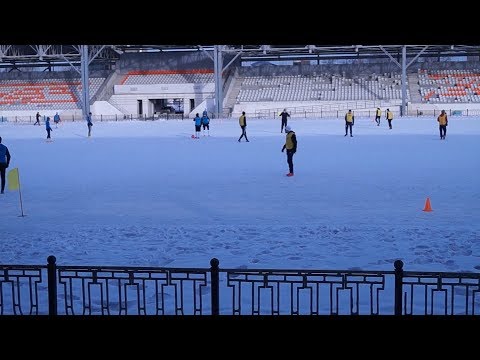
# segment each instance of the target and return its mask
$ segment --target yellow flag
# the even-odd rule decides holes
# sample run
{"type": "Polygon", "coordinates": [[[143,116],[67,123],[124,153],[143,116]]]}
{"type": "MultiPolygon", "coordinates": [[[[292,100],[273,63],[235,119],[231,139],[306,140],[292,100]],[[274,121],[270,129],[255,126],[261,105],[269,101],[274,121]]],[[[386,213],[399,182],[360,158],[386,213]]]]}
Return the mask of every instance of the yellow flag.
{"type": "Polygon", "coordinates": [[[18,168],[14,168],[8,172],[7,179],[8,189],[12,191],[15,190],[19,189],[19,177],[18,168]]]}

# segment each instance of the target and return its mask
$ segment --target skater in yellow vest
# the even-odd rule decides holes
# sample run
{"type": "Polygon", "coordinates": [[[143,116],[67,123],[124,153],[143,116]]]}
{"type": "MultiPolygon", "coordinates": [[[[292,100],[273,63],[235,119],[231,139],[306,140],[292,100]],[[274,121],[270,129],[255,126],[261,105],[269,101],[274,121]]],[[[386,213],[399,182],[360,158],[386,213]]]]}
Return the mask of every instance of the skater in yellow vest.
{"type": "Polygon", "coordinates": [[[386,114],[386,119],[388,120],[389,128],[392,129],[392,125],[391,122],[393,119],[393,112],[391,112],[388,108],[386,114]]]}
{"type": "Polygon", "coordinates": [[[242,112],[242,114],[239,119],[239,124],[242,130],[242,133],[239,139],[238,140],[239,143],[244,136],[247,142],[249,142],[246,132],[246,125],[247,127],[245,112],[242,112]]]}
{"type": "Polygon", "coordinates": [[[448,123],[448,119],[445,110],[442,110],[441,114],[438,116],[437,120],[439,124],[440,135],[440,139],[445,139],[446,135],[446,131],[448,123]]]}
{"type": "Polygon", "coordinates": [[[345,118],[345,135],[343,136],[347,136],[348,129],[350,129],[350,137],[353,137],[352,132],[352,127],[354,124],[354,115],[352,112],[352,110],[350,110],[346,113],[345,118]]]}
{"type": "Polygon", "coordinates": [[[377,124],[378,127],[380,125],[381,113],[381,109],[379,108],[377,108],[376,113],[375,120],[377,124]]]}
{"type": "Polygon", "coordinates": [[[293,164],[293,156],[295,153],[297,149],[297,141],[295,133],[290,126],[287,125],[285,128],[286,136],[286,141],[281,151],[284,152],[285,149],[287,149],[287,162],[289,166],[289,173],[285,175],[289,177],[290,177],[294,175],[293,164]]]}

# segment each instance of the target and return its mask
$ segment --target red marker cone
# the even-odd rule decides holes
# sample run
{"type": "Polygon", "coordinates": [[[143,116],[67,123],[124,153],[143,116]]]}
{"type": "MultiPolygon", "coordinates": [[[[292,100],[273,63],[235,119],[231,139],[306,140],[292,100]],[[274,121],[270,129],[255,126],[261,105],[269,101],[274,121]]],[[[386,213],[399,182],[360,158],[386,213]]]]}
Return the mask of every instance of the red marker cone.
{"type": "Polygon", "coordinates": [[[427,197],[424,209],[422,210],[428,212],[429,212],[433,211],[431,207],[431,205],[429,197],[427,197]]]}

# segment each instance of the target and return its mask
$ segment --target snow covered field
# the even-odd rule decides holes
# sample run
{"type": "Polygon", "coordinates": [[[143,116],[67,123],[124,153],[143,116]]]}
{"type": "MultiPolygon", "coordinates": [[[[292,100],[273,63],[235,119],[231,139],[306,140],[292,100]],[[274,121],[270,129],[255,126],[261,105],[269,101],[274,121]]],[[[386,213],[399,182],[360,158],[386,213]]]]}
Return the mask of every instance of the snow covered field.
{"type": "Polygon", "coordinates": [[[406,270],[439,271],[479,271],[480,264],[480,118],[450,117],[446,141],[440,139],[435,118],[395,118],[391,131],[383,118],[380,128],[370,119],[356,119],[353,138],[344,137],[344,119],[293,119],[288,121],[297,134],[298,150],[294,157],[295,177],[287,178],[286,154],[280,152],[286,137],[280,133],[280,120],[247,119],[249,143],[236,141],[241,132],[236,119],[211,122],[211,136],[191,139],[195,126],[191,120],[146,122],[137,121],[93,123],[92,138],[87,138],[86,123],[66,123],[52,130],[53,143],[45,143],[45,127],[0,123],[0,135],[13,156],[9,170],[19,167],[25,217],[20,217],[18,192],[6,191],[0,198],[0,264],[45,264],[48,255],[56,255],[58,265],[110,265],[176,267],[208,267],[211,257],[219,258],[221,268],[278,268],[392,270],[395,259],[404,260],[406,270]],[[433,212],[422,212],[427,196],[431,201],[433,212]]]}

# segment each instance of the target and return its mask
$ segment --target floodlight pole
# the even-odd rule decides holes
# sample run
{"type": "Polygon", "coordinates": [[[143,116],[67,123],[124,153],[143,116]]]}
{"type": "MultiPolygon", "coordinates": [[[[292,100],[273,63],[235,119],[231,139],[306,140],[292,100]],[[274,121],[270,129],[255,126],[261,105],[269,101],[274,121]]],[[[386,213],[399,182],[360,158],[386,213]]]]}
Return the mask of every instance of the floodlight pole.
{"type": "Polygon", "coordinates": [[[223,83],[222,72],[223,66],[222,51],[223,45],[214,45],[214,68],[215,90],[215,115],[217,119],[221,116],[223,108],[223,83]]]}
{"type": "Polygon", "coordinates": [[[90,103],[89,92],[89,70],[88,68],[89,62],[88,45],[80,45],[81,63],[81,72],[82,94],[82,111],[83,119],[86,119],[90,111],[90,106],[89,101],[90,103]]]}
{"type": "Polygon", "coordinates": [[[406,60],[407,62],[406,50],[406,46],[405,44],[402,48],[402,67],[401,65],[402,73],[401,87],[402,95],[401,116],[407,116],[406,111],[407,93],[406,89],[407,77],[406,70],[407,72],[407,65],[406,60]]]}

